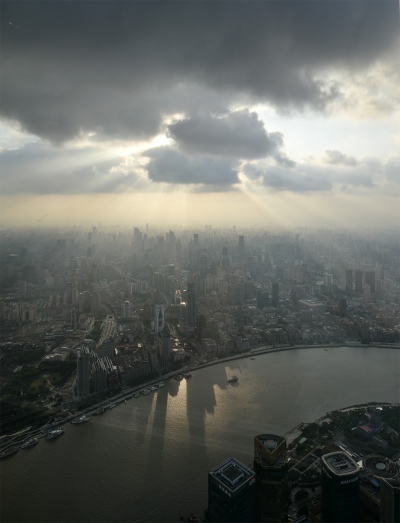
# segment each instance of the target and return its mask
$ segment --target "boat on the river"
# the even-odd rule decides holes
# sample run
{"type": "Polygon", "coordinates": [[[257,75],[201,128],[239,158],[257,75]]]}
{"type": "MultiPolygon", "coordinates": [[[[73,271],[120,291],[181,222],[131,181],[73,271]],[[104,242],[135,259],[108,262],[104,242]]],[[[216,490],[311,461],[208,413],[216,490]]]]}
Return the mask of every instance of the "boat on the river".
{"type": "Polygon", "coordinates": [[[34,437],[33,437],[31,438],[30,438],[23,443],[20,448],[24,449],[35,445],[38,443],[38,439],[34,437]]]}
{"type": "Polygon", "coordinates": [[[90,416],[86,415],[83,415],[71,421],[71,424],[80,424],[86,422],[90,420],[90,416]]]}
{"type": "Polygon", "coordinates": [[[51,440],[63,434],[64,434],[65,431],[63,427],[58,427],[60,428],[53,429],[48,431],[46,437],[47,440],[51,440]]]}
{"type": "Polygon", "coordinates": [[[19,447],[15,446],[12,446],[0,452],[0,459],[8,457],[14,454],[19,451],[19,447]]]}

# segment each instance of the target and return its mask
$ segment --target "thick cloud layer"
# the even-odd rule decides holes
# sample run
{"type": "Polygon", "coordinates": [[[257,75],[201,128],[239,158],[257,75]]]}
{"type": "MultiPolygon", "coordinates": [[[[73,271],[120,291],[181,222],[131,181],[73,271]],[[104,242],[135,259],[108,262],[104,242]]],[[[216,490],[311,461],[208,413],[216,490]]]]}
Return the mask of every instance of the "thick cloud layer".
{"type": "MultiPolygon", "coordinates": [[[[334,71],[361,72],[378,61],[388,59],[398,43],[398,0],[278,2],[183,2],[61,1],[2,2],[2,116],[17,120],[30,132],[55,142],[66,141],[88,130],[106,136],[130,139],[147,138],[157,133],[165,115],[181,112],[192,114],[195,102],[198,109],[210,110],[210,104],[223,103],[225,108],[244,100],[267,101],[283,110],[309,107],[322,109],[342,96],[340,81],[334,71]]],[[[179,127],[170,129],[183,142],[179,127]]]]}
{"type": "Polygon", "coordinates": [[[149,179],[155,182],[163,182],[188,185],[199,184],[214,187],[219,191],[223,187],[228,190],[234,184],[239,182],[237,172],[232,166],[232,161],[226,159],[204,156],[191,156],[183,154],[169,147],[158,147],[147,151],[142,154],[150,160],[147,166],[147,171],[149,179]]]}
{"type": "Polygon", "coordinates": [[[283,143],[282,135],[278,133],[267,133],[262,122],[256,113],[243,110],[223,115],[219,117],[208,114],[203,114],[176,122],[168,126],[169,132],[182,150],[189,153],[201,153],[245,159],[263,158],[272,155],[283,143]]]}

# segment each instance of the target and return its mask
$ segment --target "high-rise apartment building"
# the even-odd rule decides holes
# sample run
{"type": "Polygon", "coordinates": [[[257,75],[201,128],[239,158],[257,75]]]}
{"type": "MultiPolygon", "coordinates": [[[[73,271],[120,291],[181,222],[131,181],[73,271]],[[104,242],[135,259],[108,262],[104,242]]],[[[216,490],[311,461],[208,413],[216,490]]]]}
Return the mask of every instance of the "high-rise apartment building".
{"type": "Polygon", "coordinates": [[[359,516],[360,508],[360,493],[359,468],[356,462],[344,452],[332,452],[321,457],[322,478],[321,491],[321,523],[352,523],[360,521],[359,516]]]}
{"type": "Polygon", "coordinates": [[[286,457],[286,439],[281,436],[273,434],[262,434],[254,437],[254,471],[256,474],[256,522],[280,523],[288,521],[288,467],[286,457]]]}
{"type": "Polygon", "coordinates": [[[230,522],[244,522],[249,523],[255,521],[255,475],[253,471],[234,458],[229,458],[213,469],[208,475],[208,521],[217,523],[230,522]]]}

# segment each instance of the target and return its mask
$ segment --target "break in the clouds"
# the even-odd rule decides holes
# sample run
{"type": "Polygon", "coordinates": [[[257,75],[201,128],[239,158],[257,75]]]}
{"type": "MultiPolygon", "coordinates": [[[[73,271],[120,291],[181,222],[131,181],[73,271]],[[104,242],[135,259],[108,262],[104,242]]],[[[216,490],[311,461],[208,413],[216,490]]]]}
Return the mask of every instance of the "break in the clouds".
{"type": "Polygon", "coordinates": [[[29,193],[34,194],[83,194],[124,192],[131,191],[138,187],[143,187],[143,183],[133,170],[124,168],[120,159],[105,157],[104,151],[92,147],[76,149],[55,148],[39,142],[28,144],[18,150],[5,150],[0,153],[0,160],[2,167],[0,175],[0,187],[3,194],[29,193]]]}
{"type": "Polygon", "coordinates": [[[275,154],[283,144],[282,134],[277,132],[269,133],[264,129],[264,124],[259,118],[257,113],[243,110],[217,116],[205,113],[172,123],[168,127],[170,135],[175,141],[180,149],[187,153],[198,153],[215,155],[241,159],[248,159],[263,158],[275,154]]]}
{"type": "Polygon", "coordinates": [[[376,63],[394,64],[398,50],[398,1],[394,1],[296,2],[165,2],[84,2],[59,0],[55,2],[2,2],[2,116],[18,122],[31,133],[55,142],[65,142],[85,132],[96,133],[100,136],[134,139],[146,139],[159,133],[165,115],[183,112],[190,114],[194,107],[190,94],[194,91],[198,109],[207,109],[220,98],[227,107],[238,103],[265,102],[283,111],[305,109],[326,110],[332,102],[340,105],[346,90],[343,81],[351,83],[353,75],[365,73],[376,63]],[[8,25],[12,19],[21,29],[8,25]]]}

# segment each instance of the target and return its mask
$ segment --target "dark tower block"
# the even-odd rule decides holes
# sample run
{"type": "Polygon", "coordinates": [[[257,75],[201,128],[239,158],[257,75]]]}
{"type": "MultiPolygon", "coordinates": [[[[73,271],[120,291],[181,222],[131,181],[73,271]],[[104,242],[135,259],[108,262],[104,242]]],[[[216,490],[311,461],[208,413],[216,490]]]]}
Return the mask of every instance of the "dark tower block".
{"type": "Polygon", "coordinates": [[[280,523],[288,521],[288,469],[286,457],[286,439],[278,435],[270,434],[262,434],[254,437],[254,470],[256,474],[256,522],[280,523]]]}
{"type": "Polygon", "coordinates": [[[322,511],[321,518],[321,523],[352,523],[360,521],[359,516],[360,491],[359,468],[356,462],[344,452],[334,452],[322,456],[321,461],[322,474],[321,495],[321,507],[322,511]]]}

